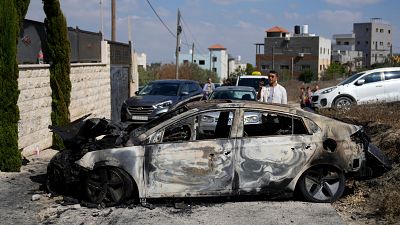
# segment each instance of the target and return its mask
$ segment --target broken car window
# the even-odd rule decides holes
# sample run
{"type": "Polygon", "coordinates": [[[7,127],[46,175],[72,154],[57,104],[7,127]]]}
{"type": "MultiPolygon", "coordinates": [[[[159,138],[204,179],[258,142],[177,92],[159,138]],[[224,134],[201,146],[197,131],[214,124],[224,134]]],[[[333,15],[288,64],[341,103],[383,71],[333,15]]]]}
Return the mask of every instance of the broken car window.
{"type": "Polygon", "coordinates": [[[229,138],[234,113],[231,111],[210,111],[194,115],[193,115],[185,119],[170,125],[165,128],[164,134],[162,142],[170,142],[198,140],[210,139],[225,138],[229,138]]]}
{"type": "Polygon", "coordinates": [[[304,134],[309,134],[302,120],[299,118],[284,114],[272,112],[249,111],[245,111],[244,118],[244,136],[262,136],[281,135],[304,134]]]}

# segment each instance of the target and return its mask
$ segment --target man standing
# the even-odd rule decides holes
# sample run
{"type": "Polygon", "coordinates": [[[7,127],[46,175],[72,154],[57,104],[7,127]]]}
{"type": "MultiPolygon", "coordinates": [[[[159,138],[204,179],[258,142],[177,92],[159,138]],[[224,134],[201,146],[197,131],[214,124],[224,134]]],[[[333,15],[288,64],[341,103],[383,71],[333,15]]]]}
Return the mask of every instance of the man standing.
{"type": "Polygon", "coordinates": [[[268,76],[269,85],[265,87],[265,89],[261,91],[259,101],[263,102],[274,103],[283,104],[287,104],[287,93],[285,88],[279,84],[278,83],[278,74],[275,70],[271,70],[268,76]]]}
{"type": "Polygon", "coordinates": [[[213,83],[212,84],[212,79],[210,78],[208,78],[208,82],[204,85],[203,90],[203,95],[205,99],[208,99],[208,97],[211,93],[211,92],[215,90],[215,87],[213,83]]]}

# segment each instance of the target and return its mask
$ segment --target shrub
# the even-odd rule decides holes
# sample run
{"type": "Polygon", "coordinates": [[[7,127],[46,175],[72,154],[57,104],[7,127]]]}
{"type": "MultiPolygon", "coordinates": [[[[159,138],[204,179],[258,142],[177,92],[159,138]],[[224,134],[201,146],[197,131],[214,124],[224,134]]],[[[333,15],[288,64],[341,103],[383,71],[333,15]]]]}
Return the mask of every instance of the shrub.
{"type": "MultiPolygon", "coordinates": [[[[70,45],[68,37],[66,20],[60,8],[60,4],[58,0],[43,0],[43,7],[46,15],[45,24],[47,36],[47,50],[46,54],[50,63],[50,83],[52,91],[52,110],[51,117],[53,126],[59,126],[67,124],[70,122],[70,118],[69,109],[70,101],[71,83],[69,73],[70,75],[70,45]]],[[[62,140],[55,134],[53,134],[53,147],[60,149],[64,147],[62,140]]]]}
{"type": "Polygon", "coordinates": [[[303,71],[300,75],[298,79],[301,81],[306,82],[304,83],[309,83],[313,80],[314,76],[314,73],[310,70],[307,70],[303,71]]]}
{"type": "Polygon", "coordinates": [[[0,1],[0,78],[1,87],[0,88],[0,171],[19,171],[21,166],[21,154],[18,148],[18,131],[19,111],[17,103],[19,94],[18,83],[18,64],[16,59],[17,51],[17,43],[21,22],[25,15],[30,1],[19,0],[15,1],[0,1]]]}

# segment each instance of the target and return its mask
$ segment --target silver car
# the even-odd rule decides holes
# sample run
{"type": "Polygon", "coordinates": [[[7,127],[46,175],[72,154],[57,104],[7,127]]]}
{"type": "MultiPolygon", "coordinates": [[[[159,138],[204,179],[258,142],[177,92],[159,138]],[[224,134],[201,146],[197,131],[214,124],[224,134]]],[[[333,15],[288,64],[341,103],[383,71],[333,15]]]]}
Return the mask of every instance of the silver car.
{"type": "Polygon", "coordinates": [[[131,198],[143,201],[150,198],[172,197],[176,198],[183,197],[218,196],[292,193],[296,190],[309,202],[333,202],[342,195],[346,184],[344,179],[349,176],[367,176],[374,172],[390,169],[390,164],[380,150],[371,143],[361,127],[345,123],[296,108],[288,106],[246,101],[242,102],[227,100],[223,101],[205,101],[186,104],[132,131],[120,123],[115,124],[105,119],[83,119],[73,123],[66,128],[53,128],[65,141],[67,149],[57,154],[51,161],[48,167],[48,186],[50,190],[65,190],[67,186],[81,187],[89,201],[113,206],[131,198]],[[210,112],[218,114],[218,121],[212,134],[205,134],[200,130],[201,118],[210,112]],[[244,118],[247,112],[261,115],[261,123],[246,124],[244,118]]]}

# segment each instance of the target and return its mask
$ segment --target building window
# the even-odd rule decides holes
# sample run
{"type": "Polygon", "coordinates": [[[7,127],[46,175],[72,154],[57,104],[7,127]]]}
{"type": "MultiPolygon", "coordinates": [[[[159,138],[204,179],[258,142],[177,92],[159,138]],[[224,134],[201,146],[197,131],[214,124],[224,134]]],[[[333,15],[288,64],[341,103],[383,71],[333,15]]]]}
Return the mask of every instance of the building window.
{"type": "Polygon", "coordinates": [[[378,30],[380,29],[376,28],[376,32],[380,31],[378,30]]]}
{"type": "Polygon", "coordinates": [[[369,28],[366,28],[366,32],[370,31],[369,30],[369,28]]]}
{"type": "Polygon", "coordinates": [[[205,60],[199,60],[199,65],[205,65],[205,60]]]}
{"type": "Polygon", "coordinates": [[[360,45],[360,41],[357,41],[357,45],[360,45]]]}
{"type": "Polygon", "coordinates": [[[198,60],[194,60],[194,63],[198,62],[196,61],[198,60]]]}
{"type": "Polygon", "coordinates": [[[214,72],[217,72],[217,68],[213,67],[215,68],[212,68],[213,73],[214,72]]]}
{"type": "Polygon", "coordinates": [[[283,70],[289,70],[289,65],[280,65],[280,69],[283,70]]]}
{"type": "Polygon", "coordinates": [[[187,60],[183,60],[184,65],[185,64],[189,64],[189,61],[187,60]]]}
{"type": "Polygon", "coordinates": [[[380,33],[384,33],[384,29],[380,29],[380,33]]]}
{"type": "Polygon", "coordinates": [[[311,68],[311,66],[309,65],[301,65],[301,69],[302,71],[306,70],[310,70],[311,68]]]}
{"type": "Polygon", "coordinates": [[[320,65],[320,70],[322,70],[322,65],[320,65]]]}
{"type": "Polygon", "coordinates": [[[388,42],[387,45],[389,48],[391,46],[390,42],[388,42]]]}
{"type": "Polygon", "coordinates": [[[337,41],[337,45],[341,45],[341,42],[339,41],[337,41]]]}
{"type": "Polygon", "coordinates": [[[325,48],[323,48],[323,54],[325,54],[325,48]]]}
{"type": "Polygon", "coordinates": [[[380,42],[380,46],[383,46],[384,45],[383,42],[380,42]]]}
{"type": "Polygon", "coordinates": [[[350,42],[346,41],[345,40],[344,45],[349,45],[349,43],[350,42]]]}
{"type": "Polygon", "coordinates": [[[320,48],[320,54],[322,54],[322,48],[320,48]]]}
{"type": "Polygon", "coordinates": [[[302,53],[311,53],[311,48],[307,47],[303,47],[302,49],[302,53]]]}
{"type": "Polygon", "coordinates": [[[389,35],[391,32],[391,30],[388,30],[389,35]]]}
{"type": "Polygon", "coordinates": [[[266,70],[267,68],[267,66],[265,65],[261,65],[261,70],[266,70]]]}
{"type": "Polygon", "coordinates": [[[367,41],[365,41],[365,44],[368,45],[370,43],[367,41]]]}
{"type": "Polygon", "coordinates": [[[329,55],[330,54],[330,50],[328,48],[327,50],[327,54],[329,55]]]}
{"type": "Polygon", "coordinates": [[[217,62],[217,57],[212,57],[212,61],[215,62],[217,62]]]}

